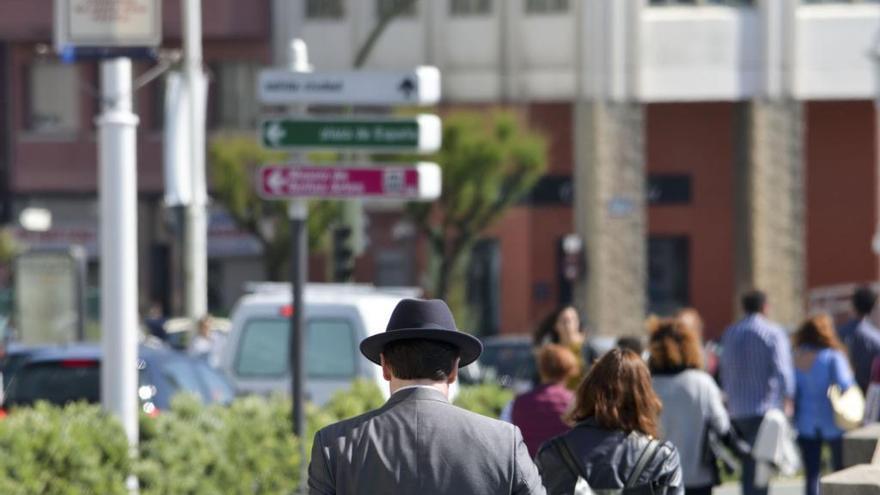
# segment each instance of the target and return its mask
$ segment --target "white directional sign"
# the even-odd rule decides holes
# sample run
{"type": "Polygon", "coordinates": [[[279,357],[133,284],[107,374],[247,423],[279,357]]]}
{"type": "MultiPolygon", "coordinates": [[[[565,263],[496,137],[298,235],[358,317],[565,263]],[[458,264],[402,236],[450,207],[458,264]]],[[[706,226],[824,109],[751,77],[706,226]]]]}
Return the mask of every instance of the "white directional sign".
{"type": "Polygon", "coordinates": [[[257,190],[260,196],[266,199],[279,200],[297,198],[353,199],[363,198],[430,201],[439,198],[441,190],[441,174],[439,166],[435,163],[421,162],[414,165],[392,165],[368,167],[355,167],[343,165],[314,166],[310,165],[270,165],[260,168],[257,179],[257,190]]]}
{"type": "Polygon", "coordinates": [[[440,101],[440,71],[434,67],[423,66],[409,71],[358,71],[336,72],[295,72],[277,69],[265,69],[260,72],[258,80],[258,98],[263,104],[278,105],[302,103],[336,104],[395,105],[434,105],[440,101]]]}
{"type": "Polygon", "coordinates": [[[55,0],[54,5],[55,26],[54,33],[56,50],[60,51],[66,47],[78,46],[95,47],[137,47],[158,46],[161,42],[162,17],[161,12],[161,0],[55,0]]]}

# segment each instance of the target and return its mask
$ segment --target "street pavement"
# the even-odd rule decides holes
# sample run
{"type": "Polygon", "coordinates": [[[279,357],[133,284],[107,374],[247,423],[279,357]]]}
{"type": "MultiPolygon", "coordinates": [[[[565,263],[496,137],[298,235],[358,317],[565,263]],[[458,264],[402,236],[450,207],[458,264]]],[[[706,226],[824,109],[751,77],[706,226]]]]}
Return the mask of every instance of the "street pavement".
{"type": "MultiPolygon", "coordinates": [[[[772,481],[770,486],[769,495],[802,495],[804,492],[804,482],[803,478],[787,478],[772,481]]],[[[713,491],[713,495],[740,495],[741,492],[739,483],[734,482],[730,482],[717,487],[713,491]]]]}

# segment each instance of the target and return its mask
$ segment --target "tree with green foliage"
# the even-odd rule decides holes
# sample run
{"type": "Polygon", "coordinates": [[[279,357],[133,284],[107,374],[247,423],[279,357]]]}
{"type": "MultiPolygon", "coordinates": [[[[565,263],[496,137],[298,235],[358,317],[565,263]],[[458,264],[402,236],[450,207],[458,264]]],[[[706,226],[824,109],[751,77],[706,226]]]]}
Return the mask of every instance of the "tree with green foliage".
{"type": "MultiPolygon", "coordinates": [[[[269,280],[278,281],[287,279],[287,267],[289,262],[290,242],[289,222],[286,202],[264,200],[257,194],[255,184],[258,169],[262,164],[283,162],[287,156],[283,153],[264,150],[253,137],[241,135],[225,135],[214,138],[209,149],[209,165],[213,196],[227,211],[241,229],[253,235],[260,241],[264,252],[263,259],[265,271],[269,280]]],[[[313,201],[309,203],[308,237],[310,250],[318,250],[323,247],[329,226],[340,216],[341,206],[340,202],[313,201]]]]}
{"type": "Polygon", "coordinates": [[[513,111],[496,111],[492,112],[458,111],[444,116],[442,148],[432,159],[440,165],[442,173],[442,196],[434,203],[411,203],[406,210],[419,230],[427,237],[434,267],[431,290],[433,297],[448,299],[453,274],[457,273],[470,249],[484,231],[500,218],[507,208],[523,198],[545,171],[547,160],[547,144],[543,136],[525,125],[521,117],[513,111]]]}

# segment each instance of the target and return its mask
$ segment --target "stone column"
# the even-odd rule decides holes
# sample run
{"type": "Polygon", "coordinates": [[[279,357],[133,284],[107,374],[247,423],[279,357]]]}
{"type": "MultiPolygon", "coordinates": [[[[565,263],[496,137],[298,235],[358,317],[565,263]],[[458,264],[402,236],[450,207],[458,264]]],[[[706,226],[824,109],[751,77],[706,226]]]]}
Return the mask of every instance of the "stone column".
{"type": "Polygon", "coordinates": [[[642,335],[646,304],[646,229],[644,127],[643,106],[638,103],[605,101],[578,102],[575,112],[576,183],[575,214],[576,230],[585,241],[586,276],[578,288],[577,297],[593,330],[604,335],[642,335]]]}
{"type": "Polygon", "coordinates": [[[738,152],[736,171],[736,201],[735,222],[737,245],[737,295],[749,289],[760,289],[767,292],[771,318],[787,326],[795,326],[804,317],[805,285],[805,184],[803,110],[801,102],[787,99],[762,99],[741,104],[738,114],[737,136],[738,152]]]}

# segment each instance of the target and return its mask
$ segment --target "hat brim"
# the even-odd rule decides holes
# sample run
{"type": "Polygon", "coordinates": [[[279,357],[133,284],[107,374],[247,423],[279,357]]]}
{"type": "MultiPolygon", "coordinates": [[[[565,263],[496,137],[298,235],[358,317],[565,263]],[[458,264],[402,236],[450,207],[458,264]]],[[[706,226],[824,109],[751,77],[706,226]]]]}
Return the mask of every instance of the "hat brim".
{"type": "Polygon", "coordinates": [[[482,352],[483,347],[481,341],[472,335],[459,331],[449,331],[429,329],[398,329],[400,330],[389,331],[370,336],[363,340],[360,344],[360,351],[368,359],[376,364],[380,364],[380,355],[387,344],[395,341],[413,339],[421,339],[448,343],[458,348],[460,352],[460,358],[459,367],[467,366],[478,359],[482,352]]]}

